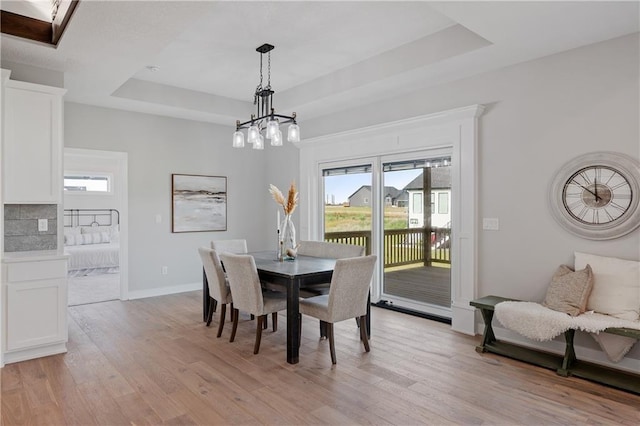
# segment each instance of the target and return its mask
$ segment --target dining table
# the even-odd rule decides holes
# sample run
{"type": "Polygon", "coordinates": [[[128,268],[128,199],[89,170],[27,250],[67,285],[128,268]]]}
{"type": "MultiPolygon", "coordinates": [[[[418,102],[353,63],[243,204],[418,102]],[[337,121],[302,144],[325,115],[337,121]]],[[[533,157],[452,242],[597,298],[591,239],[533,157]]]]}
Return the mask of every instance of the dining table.
{"type": "MultiPolygon", "coordinates": [[[[278,260],[275,251],[250,252],[254,259],[260,280],[285,289],[287,297],[287,362],[296,365],[299,361],[300,332],[299,327],[299,306],[300,288],[312,284],[327,283],[331,281],[336,259],[300,255],[293,259],[278,260]]],[[[206,279],[204,275],[203,284],[203,309],[206,315],[210,301],[206,279]]],[[[366,326],[368,334],[370,334],[370,303],[367,303],[367,317],[366,326]]]]}

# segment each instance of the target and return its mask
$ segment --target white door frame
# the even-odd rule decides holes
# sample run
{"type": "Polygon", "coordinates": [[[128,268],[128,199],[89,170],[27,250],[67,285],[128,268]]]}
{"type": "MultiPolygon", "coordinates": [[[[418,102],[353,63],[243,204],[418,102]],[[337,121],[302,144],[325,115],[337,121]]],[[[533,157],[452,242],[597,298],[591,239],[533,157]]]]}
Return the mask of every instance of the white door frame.
{"type": "Polygon", "coordinates": [[[478,120],[485,108],[482,104],[465,107],[428,115],[305,140],[295,144],[300,150],[300,193],[305,194],[300,205],[300,238],[317,239],[321,237],[322,194],[317,193],[320,189],[319,172],[322,163],[372,156],[380,156],[426,150],[432,148],[452,147],[452,250],[451,254],[452,262],[451,278],[452,282],[452,330],[475,335],[475,309],[468,304],[477,296],[477,235],[478,229],[477,186],[477,164],[478,120]]]}
{"type": "Polygon", "coordinates": [[[103,159],[117,162],[117,172],[114,176],[114,182],[117,187],[115,191],[115,201],[120,214],[120,228],[119,232],[120,242],[120,254],[119,258],[120,270],[120,300],[128,300],[128,204],[128,154],[125,152],[107,151],[87,149],[69,148],[64,148],[65,157],[68,155],[98,159],[103,159]]]}

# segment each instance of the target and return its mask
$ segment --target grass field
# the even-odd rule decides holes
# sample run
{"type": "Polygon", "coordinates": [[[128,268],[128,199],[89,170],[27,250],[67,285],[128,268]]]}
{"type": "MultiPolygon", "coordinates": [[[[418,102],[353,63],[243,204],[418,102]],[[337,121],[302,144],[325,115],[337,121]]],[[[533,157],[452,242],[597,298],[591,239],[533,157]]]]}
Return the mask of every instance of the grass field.
{"type": "MultiPolygon", "coordinates": [[[[372,213],[371,208],[365,207],[325,206],[325,232],[364,231],[371,230],[371,217],[372,213]]],[[[384,229],[406,229],[408,226],[408,212],[406,207],[386,207],[384,213],[384,229]]]]}

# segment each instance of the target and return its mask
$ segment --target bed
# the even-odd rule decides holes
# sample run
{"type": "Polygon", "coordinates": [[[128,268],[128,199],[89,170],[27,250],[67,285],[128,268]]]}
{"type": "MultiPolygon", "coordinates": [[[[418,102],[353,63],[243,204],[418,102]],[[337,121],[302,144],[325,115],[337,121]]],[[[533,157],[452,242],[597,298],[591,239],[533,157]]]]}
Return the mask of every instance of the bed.
{"type": "Polygon", "coordinates": [[[69,275],[74,277],[119,272],[119,254],[120,250],[119,241],[119,212],[115,209],[64,209],[64,228],[65,254],[69,255],[68,269],[69,275]]]}

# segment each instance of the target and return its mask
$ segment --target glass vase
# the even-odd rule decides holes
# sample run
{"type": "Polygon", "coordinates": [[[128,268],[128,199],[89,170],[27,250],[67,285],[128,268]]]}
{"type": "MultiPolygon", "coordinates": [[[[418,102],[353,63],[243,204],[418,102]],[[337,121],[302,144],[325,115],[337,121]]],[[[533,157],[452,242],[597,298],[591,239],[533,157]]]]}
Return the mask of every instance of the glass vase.
{"type": "Polygon", "coordinates": [[[296,251],[297,247],[296,238],[296,231],[290,214],[285,215],[280,228],[280,242],[281,258],[286,259],[292,259],[296,257],[296,251]]]}

